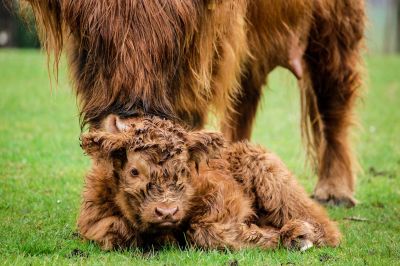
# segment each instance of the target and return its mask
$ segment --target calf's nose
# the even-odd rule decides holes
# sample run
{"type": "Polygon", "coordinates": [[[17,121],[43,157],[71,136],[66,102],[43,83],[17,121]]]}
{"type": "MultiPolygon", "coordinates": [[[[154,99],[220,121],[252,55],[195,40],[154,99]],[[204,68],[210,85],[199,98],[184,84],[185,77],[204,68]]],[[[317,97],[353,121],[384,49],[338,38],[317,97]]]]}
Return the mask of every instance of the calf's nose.
{"type": "Polygon", "coordinates": [[[176,207],[170,208],[168,208],[156,207],[155,210],[156,215],[163,219],[172,218],[178,211],[179,210],[177,206],[176,207]]]}

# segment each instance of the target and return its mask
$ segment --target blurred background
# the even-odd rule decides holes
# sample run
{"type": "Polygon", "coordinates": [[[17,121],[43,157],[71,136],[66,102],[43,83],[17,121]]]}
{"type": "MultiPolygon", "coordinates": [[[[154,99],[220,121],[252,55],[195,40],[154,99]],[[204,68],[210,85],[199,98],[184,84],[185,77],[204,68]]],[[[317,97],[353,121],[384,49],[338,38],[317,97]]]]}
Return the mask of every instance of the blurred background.
{"type": "Polygon", "coordinates": [[[7,48],[13,47],[16,48],[39,48],[40,46],[35,29],[32,17],[27,17],[23,19],[18,16],[18,11],[16,7],[15,1],[5,0],[0,0],[0,48],[8,47],[7,48]]]}
{"type": "MultiPolygon", "coordinates": [[[[400,53],[400,0],[366,0],[368,13],[369,23],[367,34],[367,39],[368,53],[400,53]]],[[[16,14],[15,10],[9,0],[4,0],[0,0],[0,47],[24,47],[39,48],[39,44],[31,18],[27,18],[27,22],[23,22],[16,14]],[[8,6],[4,3],[9,1],[8,6]]]]}

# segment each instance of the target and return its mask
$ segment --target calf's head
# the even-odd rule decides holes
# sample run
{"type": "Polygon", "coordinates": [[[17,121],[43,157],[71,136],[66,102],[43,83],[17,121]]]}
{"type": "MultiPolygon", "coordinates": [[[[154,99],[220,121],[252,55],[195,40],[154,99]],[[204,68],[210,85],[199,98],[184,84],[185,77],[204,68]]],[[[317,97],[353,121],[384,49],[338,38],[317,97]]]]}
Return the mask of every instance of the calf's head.
{"type": "Polygon", "coordinates": [[[186,219],[190,218],[191,203],[193,198],[193,179],[198,175],[197,168],[200,160],[214,156],[223,144],[222,136],[216,133],[197,131],[191,132],[172,122],[155,117],[141,118],[132,118],[123,121],[117,117],[111,116],[105,120],[104,131],[91,132],[82,134],[81,139],[81,145],[85,152],[92,157],[95,163],[108,165],[117,185],[115,197],[115,201],[124,216],[132,222],[139,230],[145,232],[178,228],[186,219]]]}

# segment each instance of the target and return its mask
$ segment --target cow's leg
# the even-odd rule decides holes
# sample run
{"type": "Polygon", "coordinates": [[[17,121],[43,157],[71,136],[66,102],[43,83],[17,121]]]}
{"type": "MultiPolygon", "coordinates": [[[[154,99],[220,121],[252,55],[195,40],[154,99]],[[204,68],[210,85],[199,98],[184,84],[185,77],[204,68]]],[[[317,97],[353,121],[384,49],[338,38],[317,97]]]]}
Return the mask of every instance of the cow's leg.
{"type": "Polygon", "coordinates": [[[308,88],[303,88],[309,96],[306,100],[308,107],[315,154],[317,159],[319,180],[314,191],[314,196],[318,201],[353,206],[356,202],[353,197],[355,185],[355,175],[354,170],[356,163],[350,146],[349,133],[349,128],[353,121],[353,112],[361,81],[359,70],[361,62],[360,55],[361,44],[364,32],[364,9],[362,1],[329,1],[325,3],[317,3],[314,14],[315,23],[310,32],[309,44],[306,51],[305,58],[310,80],[308,88]]]}
{"type": "Polygon", "coordinates": [[[257,109],[262,93],[262,86],[264,86],[266,74],[262,73],[256,73],[261,78],[255,78],[255,72],[249,70],[244,74],[242,75],[241,82],[241,94],[239,94],[233,106],[233,110],[227,110],[226,114],[221,124],[222,132],[227,139],[234,141],[239,141],[245,139],[250,139],[253,125],[257,109]]]}

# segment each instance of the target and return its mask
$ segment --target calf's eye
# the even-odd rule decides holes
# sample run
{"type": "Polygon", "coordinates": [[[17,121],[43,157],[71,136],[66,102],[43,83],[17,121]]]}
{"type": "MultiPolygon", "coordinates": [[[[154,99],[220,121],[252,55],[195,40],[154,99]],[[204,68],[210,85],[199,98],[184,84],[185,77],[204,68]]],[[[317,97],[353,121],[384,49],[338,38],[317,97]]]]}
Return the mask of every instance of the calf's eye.
{"type": "Polygon", "coordinates": [[[130,171],[131,176],[136,177],[140,174],[139,173],[137,169],[136,168],[132,168],[130,171]]]}

